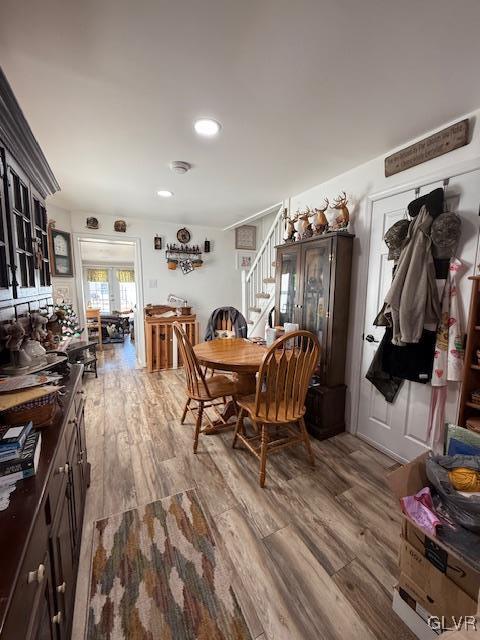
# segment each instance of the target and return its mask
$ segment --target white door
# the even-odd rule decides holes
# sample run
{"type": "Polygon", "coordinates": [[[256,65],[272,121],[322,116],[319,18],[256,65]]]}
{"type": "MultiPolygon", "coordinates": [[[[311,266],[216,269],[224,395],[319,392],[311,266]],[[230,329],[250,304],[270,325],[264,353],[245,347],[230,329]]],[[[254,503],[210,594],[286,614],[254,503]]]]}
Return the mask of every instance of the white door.
{"type": "MultiPolygon", "coordinates": [[[[431,393],[431,386],[405,380],[394,402],[390,404],[365,377],[379,343],[364,339],[362,361],[357,435],[400,461],[409,461],[430,447],[427,437],[427,425],[431,393]]],[[[415,198],[415,192],[411,190],[375,202],[372,213],[369,262],[364,338],[371,335],[375,341],[380,341],[384,332],[383,328],[374,326],[373,322],[383,302],[391,283],[393,262],[386,259],[388,251],[383,239],[386,230],[404,216],[408,203],[415,198]]],[[[477,262],[480,192],[480,170],[451,179],[446,191],[449,210],[458,213],[462,220],[462,234],[457,254],[466,268],[460,282],[460,301],[463,312],[463,324],[465,328],[470,297],[471,284],[467,277],[474,273],[477,262]]],[[[446,413],[447,421],[457,421],[459,383],[449,383],[446,413]]],[[[433,183],[421,188],[420,195],[442,186],[442,183],[433,183]]]]}

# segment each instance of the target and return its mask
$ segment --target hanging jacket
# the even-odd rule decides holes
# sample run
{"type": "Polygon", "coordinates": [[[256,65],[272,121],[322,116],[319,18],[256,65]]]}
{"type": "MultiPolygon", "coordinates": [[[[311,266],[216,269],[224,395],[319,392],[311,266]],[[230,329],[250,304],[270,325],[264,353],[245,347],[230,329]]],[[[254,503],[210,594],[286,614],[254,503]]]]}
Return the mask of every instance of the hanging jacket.
{"type": "Polygon", "coordinates": [[[431,248],[430,230],[433,220],[426,207],[423,205],[418,215],[411,223],[406,242],[400,256],[394,279],[385,299],[385,315],[389,321],[393,330],[392,343],[399,346],[411,343],[417,343],[421,339],[424,328],[435,329],[440,317],[440,305],[436,288],[435,271],[431,248]]]}
{"type": "Polygon", "coordinates": [[[248,329],[246,321],[242,313],[233,307],[222,307],[213,311],[207,324],[204,340],[209,341],[215,339],[215,332],[218,328],[218,319],[225,314],[227,314],[230,320],[233,329],[237,338],[247,338],[247,329],[248,329]]]}

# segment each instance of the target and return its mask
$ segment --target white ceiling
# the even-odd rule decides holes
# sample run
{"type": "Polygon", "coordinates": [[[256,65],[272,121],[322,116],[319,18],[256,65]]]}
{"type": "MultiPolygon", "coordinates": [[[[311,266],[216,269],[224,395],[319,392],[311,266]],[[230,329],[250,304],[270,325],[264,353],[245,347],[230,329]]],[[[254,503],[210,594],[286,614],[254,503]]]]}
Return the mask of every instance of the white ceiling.
{"type": "Polygon", "coordinates": [[[52,201],[72,209],[126,216],[151,216],[163,220],[224,226],[327,179],[479,106],[480,2],[476,0],[204,0],[42,0],[1,0],[0,61],[63,189],[52,201]],[[198,139],[191,126],[197,116],[213,116],[223,124],[221,136],[214,140],[198,139]],[[168,167],[170,160],[186,160],[195,166],[188,175],[172,175],[168,167]],[[159,188],[174,190],[176,197],[163,201],[155,195],[159,188]]]}
{"type": "Polygon", "coordinates": [[[80,250],[82,262],[97,263],[104,263],[130,265],[134,263],[134,257],[135,249],[133,244],[116,243],[99,241],[84,241],[82,240],[80,244],[80,250]]]}

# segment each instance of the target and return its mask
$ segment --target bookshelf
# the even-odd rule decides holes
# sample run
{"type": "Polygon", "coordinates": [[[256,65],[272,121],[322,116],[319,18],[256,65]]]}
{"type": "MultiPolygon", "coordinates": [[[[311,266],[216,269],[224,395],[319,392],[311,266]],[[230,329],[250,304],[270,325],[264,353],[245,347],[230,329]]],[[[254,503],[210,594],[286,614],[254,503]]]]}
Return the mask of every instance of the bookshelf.
{"type": "Polygon", "coordinates": [[[468,279],[472,281],[472,289],[467,327],[467,335],[462,386],[461,390],[458,423],[461,426],[466,427],[466,423],[469,418],[480,418],[480,403],[476,403],[472,401],[472,392],[480,389],[480,364],[476,354],[480,347],[480,276],[472,276],[468,279]]]}

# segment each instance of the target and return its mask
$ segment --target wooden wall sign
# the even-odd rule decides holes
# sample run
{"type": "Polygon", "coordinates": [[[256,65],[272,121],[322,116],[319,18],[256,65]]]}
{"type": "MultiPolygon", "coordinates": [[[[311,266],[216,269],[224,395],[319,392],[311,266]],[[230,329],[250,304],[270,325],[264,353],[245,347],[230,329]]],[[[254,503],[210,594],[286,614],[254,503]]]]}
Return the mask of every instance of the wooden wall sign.
{"type": "Polygon", "coordinates": [[[469,123],[469,119],[464,119],[404,149],[385,158],[385,176],[388,177],[442,155],[448,152],[468,144],[469,123]]]}

